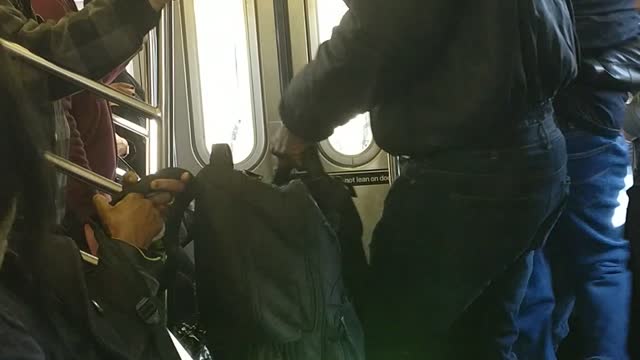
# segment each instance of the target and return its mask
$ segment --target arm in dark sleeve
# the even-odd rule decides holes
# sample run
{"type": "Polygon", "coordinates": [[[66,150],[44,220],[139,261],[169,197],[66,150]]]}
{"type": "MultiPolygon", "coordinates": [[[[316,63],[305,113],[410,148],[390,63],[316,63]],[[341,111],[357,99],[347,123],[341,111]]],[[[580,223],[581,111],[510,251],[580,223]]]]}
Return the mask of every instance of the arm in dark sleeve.
{"type": "Polygon", "coordinates": [[[286,127],[295,134],[309,141],[320,141],[330,136],[334,128],[343,124],[358,114],[374,108],[378,81],[383,74],[387,78],[389,70],[402,70],[403,63],[412,63],[406,59],[437,53],[437,48],[447,37],[446,30],[458,6],[468,6],[457,1],[443,0],[424,1],[406,0],[353,0],[350,4],[350,9],[336,28],[331,39],[320,46],[316,58],[311,62],[294,78],[284,94],[280,108],[282,119],[286,127]],[[389,67],[390,62],[397,63],[394,67],[389,67]]]}
{"type": "MultiPolygon", "coordinates": [[[[144,37],[158,22],[159,12],[155,11],[146,0],[96,0],[79,12],[70,14],[57,22],[52,21],[41,23],[27,18],[8,0],[0,0],[0,36],[23,46],[35,53],[67,69],[89,78],[99,79],[127,60],[140,49],[144,37]]],[[[73,86],[51,75],[48,79],[52,100],[66,96],[76,90],[73,86]]]]}
{"type": "Polygon", "coordinates": [[[0,315],[0,359],[27,360],[45,360],[45,356],[42,350],[35,340],[19,322],[7,319],[0,315]]]}

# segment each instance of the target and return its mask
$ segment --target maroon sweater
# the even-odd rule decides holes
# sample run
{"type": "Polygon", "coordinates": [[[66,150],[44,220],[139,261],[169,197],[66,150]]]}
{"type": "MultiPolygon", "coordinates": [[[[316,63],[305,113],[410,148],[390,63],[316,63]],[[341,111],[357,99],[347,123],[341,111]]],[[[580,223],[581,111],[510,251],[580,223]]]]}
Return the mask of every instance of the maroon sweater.
{"type": "MultiPolygon", "coordinates": [[[[69,155],[69,160],[110,179],[115,179],[116,159],[116,149],[111,110],[107,101],[85,91],[63,101],[67,121],[71,131],[69,155]]],[[[73,179],[69,179],[66,192],[67,211],[71,212],[78,220],[85,222],[95,211],[92,201],[95,191],[90,187],[73,179]]],[[[77,8],[73,0],[31,0],[34,11],[44,19],[57,21],[71,12],[76,12],[77,8]]],[[[112,81],[125,67],[121,67],[108,76],[105,80],[112,81]]]]}

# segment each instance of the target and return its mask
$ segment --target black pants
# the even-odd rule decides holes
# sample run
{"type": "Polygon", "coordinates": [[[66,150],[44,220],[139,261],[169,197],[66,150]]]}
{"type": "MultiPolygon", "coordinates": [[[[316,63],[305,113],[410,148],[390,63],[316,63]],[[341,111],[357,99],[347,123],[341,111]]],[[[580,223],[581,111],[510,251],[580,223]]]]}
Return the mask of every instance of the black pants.
{"type": "Polygon", "coordinates": [[[515,319],[531,273],[532,250],[542,245],[558,217],[567,192],[565,141],[549,113],[545,120],[530,121],[513,135],[522,141],[518,146],[499,150],[442,152],[426,159],[410,161],[388,195],[383,216],[376,229],[371,247],[372,266],[367,307],[363,321],[367,338],[368,359],[381,360],[424,359],[514,359],[511,347],[517,337],[515,319]]]}

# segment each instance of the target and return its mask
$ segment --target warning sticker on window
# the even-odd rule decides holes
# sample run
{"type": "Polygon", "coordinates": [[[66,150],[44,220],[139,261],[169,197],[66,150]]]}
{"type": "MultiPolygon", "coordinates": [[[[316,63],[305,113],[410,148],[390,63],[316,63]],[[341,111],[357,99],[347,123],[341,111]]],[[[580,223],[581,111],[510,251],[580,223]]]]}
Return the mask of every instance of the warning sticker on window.
{"type": "Polygon", "coordinates": [[[353,186],[365,186],[378,185],[389,184],[389,172],[386,170],[376,170],[378,171],[356,172],[351,172],[331,173],[330,175],[335,178],[342,180],[345,184],[353,186]]]}

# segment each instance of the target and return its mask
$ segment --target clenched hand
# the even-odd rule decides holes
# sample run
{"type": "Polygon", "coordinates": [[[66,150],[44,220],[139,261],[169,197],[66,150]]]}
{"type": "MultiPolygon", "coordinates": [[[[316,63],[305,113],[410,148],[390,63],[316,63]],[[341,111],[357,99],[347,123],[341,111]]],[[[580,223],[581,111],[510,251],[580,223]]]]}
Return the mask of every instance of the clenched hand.
{"type": "Polygon", "coordinates": [[[147,199],[141,194],[132,193],[128,195],[121,201],[114,206],[110,205],[108,198],[102,195],[96,195],[93,200],[102,223],[109,232],[113,239],[122,241],[141,249],[147,249],[151,244],[154,238],[161,232],[164,225],[164,220],[161,214],[152,201],[147,199]]]}

